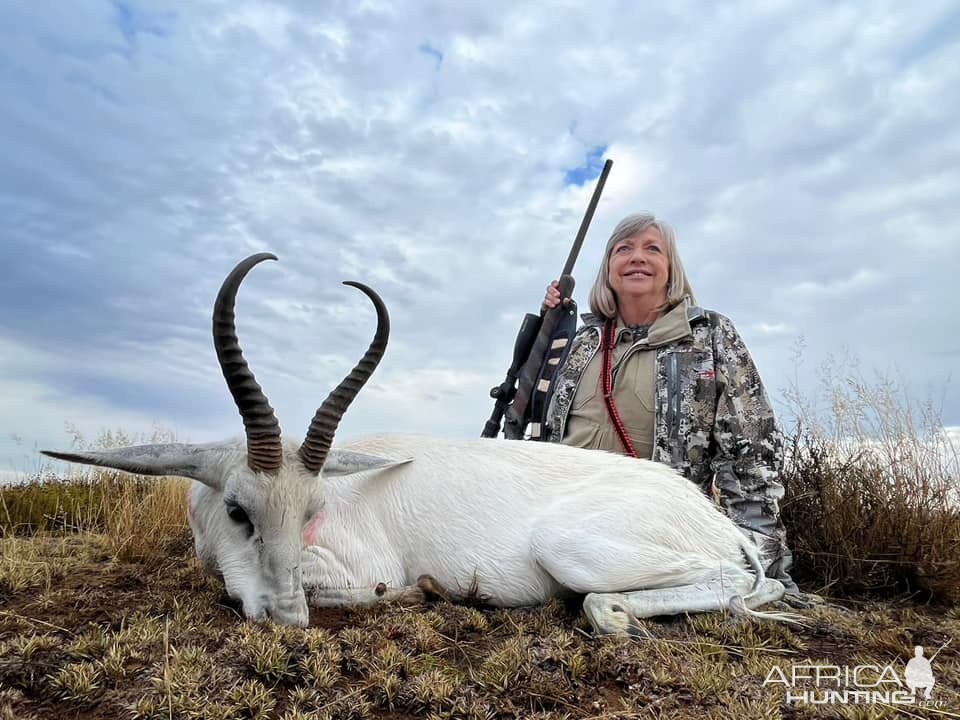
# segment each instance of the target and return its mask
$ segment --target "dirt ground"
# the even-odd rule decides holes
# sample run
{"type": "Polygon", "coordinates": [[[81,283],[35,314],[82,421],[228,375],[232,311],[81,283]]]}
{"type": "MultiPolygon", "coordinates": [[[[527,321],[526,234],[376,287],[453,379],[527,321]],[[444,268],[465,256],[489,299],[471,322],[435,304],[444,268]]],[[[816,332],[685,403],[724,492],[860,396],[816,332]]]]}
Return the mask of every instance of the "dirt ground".
{"type": "MultiPolygon", "coordinates": [[[[186,535],[165,561],[146,564],[116,562],[97,535],[0,539],[0,719],[215,718],[644,718],[960,717],[960,611],[911,604],[843,601],[805,611],[806,628],[768,622],[737,622],[718,614],[676,618],[648,623],[655,640],[593,638],[576,602],[555,602],[538,609],[501,610],[434,603],[413,607],[312,611],[309,629],[296,629],[245,621],[224,594],[221,584],[201,571],[186,535]],[[881,701],[868,704],[788,702],[786,685],[768,679],[789,678],[798,665],[877,666],[860,672],[860,687],[873,683],[876,690],[910,692],[899,684],[916,644],[924,647],[928,657],[941,648],[932,665],[936,683],[927,706],[881,701]]],[[[812,680],[800,680],[794,690],[818,692],[812,680]]],[[[839,688],[826,682],[818,690],[839,688]]]]}

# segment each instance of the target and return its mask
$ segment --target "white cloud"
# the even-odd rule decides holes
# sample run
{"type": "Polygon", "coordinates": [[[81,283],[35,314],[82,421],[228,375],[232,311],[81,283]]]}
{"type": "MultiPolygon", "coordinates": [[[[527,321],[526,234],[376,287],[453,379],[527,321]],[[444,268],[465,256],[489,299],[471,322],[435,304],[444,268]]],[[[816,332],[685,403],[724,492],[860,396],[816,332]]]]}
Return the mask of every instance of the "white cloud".
{"type": "Polygon", "coordinates": [[[796,336],[796,330],[782,322],[778,323],[771,323],[761,322],[753,326],[755,331],[763,335],[772,336],[796,336]]]}
{"type": "Polygon", "coordinates": [[[883,282],[883,277],[875,271],[868,269],[858,269],[852,275],[825,282],[805,280],[785,289],[790,293],[803,296],[816,296],[820,298],[835,296],[842,296],[875,287],[883,282]]]}
{"type": "MultiPolygon", "coordinates": [[[[0,69],[0,205],[9,260],[0,271],[0,301],[18,311],[0,318],[3,389],[31,410],[0,417],[0,456],[55,438],[63,421],[83,416],[99,428],[164,422],[200,441],[238,429],[208,338],[210,305],[224,274],[245,253],[274,249],[281,262],[252,271],[238,300],[239,332],[249,359],[289,432],[299,432],[328,390],[357,360],[372,335],[373,315],[365,299],[339,281],[353,278],[374,285],[390,306],[394,330],[385,363],[344,421],[344,435],[398,426],[454,435],[477,435],[489,411],[488,389],[503,378],[522,313],[537,310],[545,284],[559,273],[593,186],[564,186],[564,176],[601,145],[616,162],[577,267],[577,298],[583,308],[607,233],[624,213],[651,209],[677,226],[680,251],[701,303],[734,318],[774,393],[793,374],[791,348],[797,334],[806,337],[809,367],[842,344],[865,358],[899,365],[916,387],[936,391],[960,359],[953,276],[960,265],[960,133],[957,129],[960,40],[949,2],[899,6],[769,3],[753,8],[705,3],[682,6],[594,4],[587,18],[579,5],[322,4],[197,2],[155,20],[165,31],[126,36],[105,4],[91,3],[68,24],[54,7],[35,3],[6,12],[0,40],[12,62],[0,69]],[[19,447],[3,439],[16,431],[26,438],[19,447]]],[[[960,396],[949,388],[944,397],[945,422],[960,423],[960,396]]]]}

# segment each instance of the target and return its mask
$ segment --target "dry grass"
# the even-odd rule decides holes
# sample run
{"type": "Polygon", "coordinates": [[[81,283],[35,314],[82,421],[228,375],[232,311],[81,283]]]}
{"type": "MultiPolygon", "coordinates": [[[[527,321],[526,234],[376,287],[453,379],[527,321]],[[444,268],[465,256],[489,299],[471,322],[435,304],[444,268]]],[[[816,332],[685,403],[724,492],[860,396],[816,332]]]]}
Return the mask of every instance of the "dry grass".
{"type": "Polygon", "coordinates": [[[819,396],[808,400],[795,391],[787,394],[794,415],[784,478],[783,515],[796,557],[796,578],[802,583],[835,596],[882,597],[913,595],[919,600],[955,605],[960,599],[960,461],[943,430],[939,412],[933,404],[912,402],[896,381],[882,375],[868,382],[854,363],[845,363],[840,374],[836,361],[823,368],[819,396]]]}
{"type": "MultiPolygon", "coordinates": [[[[934,650],[953,638],[935,661],[937,708],[909,708],[911,717],[956,717],[960,708],[960,611],[948,607],[958,598],[956,476],[931,429],[937,425],[932,410],[907,406],[889,383],[866,384],[853,375],[829,384],[827,420],[794,397],[800,423],[792,440],[784,509],[802,584],[848,600],[805,612],[811,624],[801,629],[770,623],[735,623],[717,614],[648,623],[657,639],[636,641],[592,637],[577,603],[551,602],[539,609],[502,610],[437,603],[428,606],[312,611],[310,628],[294,629],[242,621],[217,581],[204,574],[192,554],[185,518],[185,483],[96,472],[87,477],[0,490],[0,718],[253,718],[295,720],[306,718],[717,718],[900,717],[900,709],[881,706],[821,707],[786,704],[781,688],[762,686],[772,667],[788,670],[793,663],[904,665],[916,643],[934,650]],[[919,605],[902,597],[919,591],[940,605],[919,605]],[[864,599],[864,593],[902,596],[895,600],[864,599]]],[[[113,435],[99,443],[127,444],[113,435]]]]}
{"type": "MultiPolygon", "coordinates": [[[[0,537],[29,536],[39,533],[99,533],[108,540],[112,554],[119,560],[133,560],[148,564],[164,561],[172,543],[181,540],[186,525],[188,481],[181,478],[156,478],[130,475],[106,469],[92,468],[64,479],[47,470],[41,470],[21,484],[0,487],[0,537]]],[[[91,445],[84,444],[82,438],[74,432],[74,446],[92,450],[126,446],[141,442],[170,442],[173,438],[161,431],[155,431],[151,436],[132,438],[120,432],[105,432],[91,445]]]]}
{"type": "MultiPolygon", "coordinates": [[[[241,621],[225,602],[220,586],[205,576],[187,551],[156,573],[144,573],[142,564],[115,560],[104,537],[89,534],[82,542],[65,542],[65,538],[7,538],[6,543],[31,543],[36,561],[49,563],[50,587],[40,579],[16,592],[4,589],[0,628],[0,718],[350,718],[399,717],[474,718],[790,718],[823,717],[822,708],[787,706],[780,688],[762,686],[771,667],[789,668],[793,662],[904,664],[916,642],[933,649],[960,635],[960,613],[937,611],[904,603],[869,603],[855,611],[826,607],[808,612],[810,627],[795,629],[772,623],[732,623],[718,614],[650,623],[658,639],[638,641],[591,637],[576,606],[555,601],[539,609],[502,610],[469,608],[442,603],[419,607],[382,607],[360,610],[314,611],[307,630],[241,621]]],[[[950,644],[936,659],[937,696],[946,711],[960,706],[960,650],[950,644]]],[[[894,712],[875,708],[854,717],[894,717],[894,712]]],[[[927,711],[911,708],[919,718],[927,711]]]]}
{"type": "Polygon", "coordinates": [[[139,483],[122,483],[123,488],[111,497],[112,509],[105,513],[103,533],[110,539],[113,552],[120,560],[134,560],[147,563],[163,557],[163,552],[158,556],[158,546],[163,549],[181,538],[185,527],[189,481],[177,478],[149,478],[139,483]]]}
{"type": "MultiPolygon", "coordinates": [[[[960,614],[900,603],[868,603],[853,611],[827,607],[808,612],[811,627],[795,629],[776,624],[733,624],[718,614],[650,623],[657,640],[635,641],[590,637],[576,606],[555,601],[540,609],[494,610],[439,604],[415,608],[385,607],[363,610],[313,611],[310,629],[297,629],[241,621],[225,600],[221,586],[203,573],[187,548],[156,571],[114,558],[106,537],[89,534],[72,537],[5,538],[3,553],[28,557],[44,571],[18,576],[18,590],[13,590],[9,571],[0,576],[0,717],[261,718],[430,716],[447,718],[676,717],[749,718],[820,717],[822,713],[784,704],[782,691],[761,685],[771,668],[799,661],[841,664],[867,661],[901,667],[916,642],[933,649],[960,635],[960,614]]],[[[936,658],[937,696],[949,709],[960,704],[960,652],[951,644],[936,658]]]]}
{"type": "Polygon", "coordinates": [[[161,478],[129,477],[110,470],[96,470],[67,480],[59,479],[12,486],[0,486],[0,537],[30,536],[40,532],[65,534],[100,533],[109,540],[112,552],[120,559],[147,563],[164,558],[168,543],[181,538],[186,522],[186,504],[189,481],[178,478],[161,478]]]}

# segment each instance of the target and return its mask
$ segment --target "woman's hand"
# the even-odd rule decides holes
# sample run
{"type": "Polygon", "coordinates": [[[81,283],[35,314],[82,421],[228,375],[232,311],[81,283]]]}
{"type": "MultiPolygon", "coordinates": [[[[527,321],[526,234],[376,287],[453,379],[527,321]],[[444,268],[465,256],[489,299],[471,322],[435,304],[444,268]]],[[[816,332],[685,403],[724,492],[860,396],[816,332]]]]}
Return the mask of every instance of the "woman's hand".
{"type": "Polygon", "coordinates": [[[558,281],[554,279],[547,288],[545,297],[541,309],[542,313],[559,305],[561,301],[560,292],[558,288],[558,281]]]}

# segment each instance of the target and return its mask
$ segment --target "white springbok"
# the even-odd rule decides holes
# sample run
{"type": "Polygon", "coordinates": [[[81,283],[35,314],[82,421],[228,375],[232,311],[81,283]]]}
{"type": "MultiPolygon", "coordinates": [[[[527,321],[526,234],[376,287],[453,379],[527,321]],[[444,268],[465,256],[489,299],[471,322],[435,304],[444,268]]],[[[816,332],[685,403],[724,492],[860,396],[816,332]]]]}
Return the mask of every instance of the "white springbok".
{"type": "Polygon", "coordinates": [[[390,324],[384,302],[368,287],[350,282],[370,297],[379,317],[375,336],[363,359],[319,407],[302,445],[283,445],[275,413],[244,360],[235,332],[234,307],[239,284],[254,265],[276,257],[265,252],[245,259],[227,277],[214,304],[213,333],[219,364],[247,429],[245,439],[209,445],[163,444],[96,452],[44,452],[51,457],[142,474],[192,478],[188,513],[198,556],[224,579],[228,594],[241,602],[246,616],[302,626],[308,623],[308,605],[360,605],[387,600],[421,597],[426,575],[454,598],[473,595],[498,606],[534,605],[561,594],[585,593],[584,609],[598,633],[642,633],[639,617],[730,609],[755,616],[789,620],[786,614],[753,610],[784,595],[782,583],[764,577],[757,547],[692,484],[666,466],[603,452],[542,443],[484,439],[457,441],[410,435],[376,435],[331,449],[338,421],[384,355],[390,324]]]}

